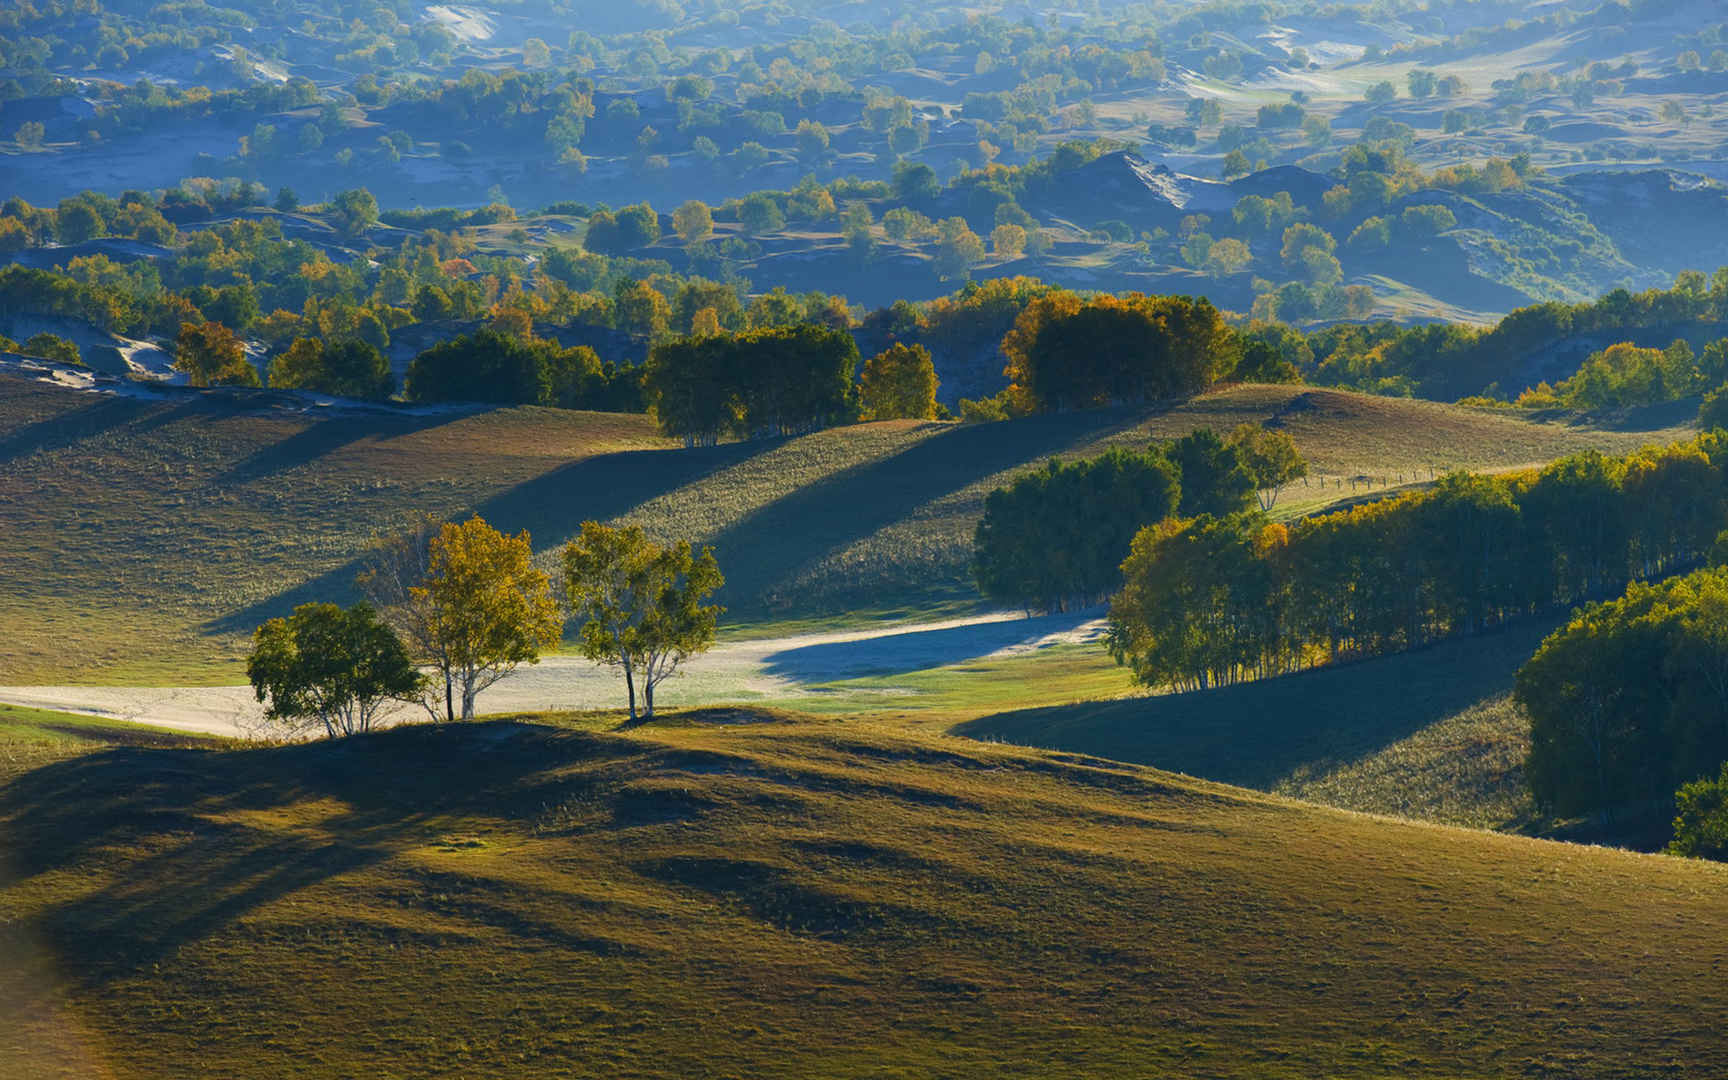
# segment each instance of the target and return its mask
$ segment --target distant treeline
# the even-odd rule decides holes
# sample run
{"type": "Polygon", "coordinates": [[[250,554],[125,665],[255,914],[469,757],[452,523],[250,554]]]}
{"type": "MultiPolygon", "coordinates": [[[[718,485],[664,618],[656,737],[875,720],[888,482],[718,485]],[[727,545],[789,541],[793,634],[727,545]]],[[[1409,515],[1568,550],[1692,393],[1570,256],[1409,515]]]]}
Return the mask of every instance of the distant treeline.
{"type": "Polygon", "coordinates": [[[1728,321],[1728,270],[1725,266],[1709,276],[1693,270],[1678,274],[1673,288],[1634,293],[1618,288],[1595,301],[1579,304],[1545,303],[1517,309],[1485,331],[1455,323],[1405,327],[1387,323],[1337,325],[1290,341],[1290,357],[1311,381],[1383,392],[1406,393],[1447,400],[1480,391],[1512,376],[1527,359],[1572,336],[1703,324],[1718,325],[1728,321]]]}
{"type": "Polygon", "coordinates": [[[1123,567],[1125,586],[1112,603],[1109,648],[1145,685],[1194,690],[1410,649],[1450,636],[1474,633],[1523,616],[1616,593],[1630,580],[1660,576],[1699,563],[1724,524],[1723,475],[1728,468],[1728,444],[1719,434],[1615,459],[1592,453],[1563,458],[1534,473],[1507,476],[1449,475],[1432,489],[1282,525],[1252,514],[1167,521],[1139,532],[1123,567]]]}

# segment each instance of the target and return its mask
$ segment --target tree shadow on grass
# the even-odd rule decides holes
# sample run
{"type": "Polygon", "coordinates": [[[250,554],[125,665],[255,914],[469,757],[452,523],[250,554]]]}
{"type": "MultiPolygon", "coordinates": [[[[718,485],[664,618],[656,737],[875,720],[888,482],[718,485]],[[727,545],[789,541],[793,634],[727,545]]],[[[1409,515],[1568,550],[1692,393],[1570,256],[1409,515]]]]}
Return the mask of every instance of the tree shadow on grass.
{"type": "MultiPolygon", "coordinates": [[[[737,619],[785,608],[785,593],[802,570],[947,495],[1003,470],[1036,464],[1051,455],[1143,423],[1154,409],[1113,409],[1103,424],[1097,412],[1035,417],[1013,423],[956,426],[918,442],[889,457],[846,469],[764,506],[715,536],[690,538],[714,546],[728,582],[719,598],[737,619]]],[[[538,551],[550,550],[575,533],[584,520],[606,521],[622,516],[648,500],[685,487],[784,444],[778,438],[692,450],[636,450],[597,455],[555,468],[478,504],[472,510],[506,533],[528,528],[538,551]]],[[[203,624],[206,633],[249,632],[265,619],[284,613],[299,603],[351,597],[358,559],[293,588],[203,624]]],[[[880,583],[864,580],[858,587],[859,598],[872,598],[880,583]]],[[[929,586],[948,590],[963,581],[936,581],[929,586]]]]}
{"type": "Polygon", "coordinates": [[[129,398],[104,396],[79,409],[25,425],[10,433],[0,437],[0,463],[17,460],[38,452],[49,452],[70,447],[86,439],[133,423],[151,412],[153,406],[129,398]]]}
{"type": "Polygon", "coordinates": [[[1297,771],[1322,771],[1357,760],[1482,701],[1510,692],[1516,672],[1557,624],[1544,618],[1478,637],[1450,641],[1408,653],[1202,692],[1017,710],[982,717],[956,726],[955,734],[1105,757],[1266,790],[1297,771]]]}
{"type": "MultiPolygon", "coordinates": [[[[824,559],[981,480],[1006,470],[1037,465],[1049,457],[1142,424],[1153,409],[1112,409],[1103,424],[1098,411],[1038,416],[1010,423],[957,426],[912,444],[894,455],[848,468],[764,506],[704,542],[712,544],[729,580],[723,598],[739,614],[785,605],[787,594],[799,577],[824,559]]],[[[856,599],[870,599],[877,582],[858,581],[856,599]]],[[[925,582],[928,587],[952,587],[963,580],[925,582]]]]}
{"type": "Polygon", "coordinates": [[[5,839],[7,886],[49,872],[91,873],[100,884],[46,910],[35,920],[73,975],[97,983],[147,968],[266,904],[335,877],[372,867],[394,856],[406,841],[420,841],[436,819],[465,811],[509,818],[526,818],[577,797],[592,797],[589,782],[553,771],[576,761],[603,761],[635,752],[628,744],[591,734],[512,724],[478,724],[447,728],[409,726],[354,739],[261,749],[227,750],[115,748],[60,761],[20,776],[0,790],[0,833],[5,839]],[[111,876],[105,868],[118,859],[124,862],[111,876]]]}
{"type": "Polygon", "coordinates": [[[1052,635],[1072,631],[1103,613],[1099,608],[1082,612],[982,623],[937,629],[916,629],[870,638],[810,645],[782,650],[766,657],[764,673],[806,684],[869,676],[896,675],[959,663],[1018,646],[1031,646],[1052,635]]]}
{"type": "MultiPolygon", "coordinates": [[[[508,534],[528,528],[539,552],[559,545],[586,520],[607,520],[624,514],[642,502],[734,464],[766,448],[760,444],[729,444],[703,451],[653,450],[617,452],[585,458],[553,469],[474,506],[471,510],[450,515],[451,520],[464,520],[473,512],[508,534]]],[[[249,632],[266,619],[284,614],[299,604],[314,601],[346,601],[354,597],[354,579],[364,564],[363,555],[285,591],[202,624],[204,633],[249,632]]],[[[381,530],[408,524],[404,522],[379,522],[381,530]]]]}
{"type": "Polygon", "coordinates": [[[229,468],[216,482],[225,485],[246,483],[310,464],[349,445],[368,439],[389,440],[417,433],[474,415],[481,410],[411,414],[387,412],[380,405],[378,413],[306,418],[307,426],[274,443],[261,447],[229,468]]]}

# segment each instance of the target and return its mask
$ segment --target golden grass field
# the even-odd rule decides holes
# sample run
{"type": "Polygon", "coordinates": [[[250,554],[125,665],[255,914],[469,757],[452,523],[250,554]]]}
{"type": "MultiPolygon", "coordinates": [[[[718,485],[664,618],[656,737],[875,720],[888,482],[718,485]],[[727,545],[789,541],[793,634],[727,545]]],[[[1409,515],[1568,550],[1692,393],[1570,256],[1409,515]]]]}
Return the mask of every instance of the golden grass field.
{"type": "Polygon", "coordinates": [[[1083,755],[1037,752],[798,714],[711,709],[614,732],[605,716],[401,729],[331,745],[138,747],[139,733],[68,732],[49,716],[13,718],[8,744],[41,736],[34,767],[0,789],[7,867],[0,881],[0,938],[15,961],[0,969],[0,1075],[10,1077],[973,1077],[1720,1077],[1728,1066],[1716,1019],[1728,1005],[1728,867],[1398,821],[1331,810],[1083,755]]]}
{"type": "Polygon", "coordinates": [[[476,511],[506,530],[531,529],[538,549],[549,552],[587,519],[638,521],[661,538],[686,537],[714,544],[728,578],[729,634],[800,620],[891,614],[905,618],[975,606],[967,572],[972,532],[986,493],[1017,471],[1045,460],[1247,421],[1274,422],[1293,434],[1317,476],[1289,493],[1278,512],[1296,513],[1456,467],[1503,468],[1538,463],[1586,446],[1618,451],[1681,435],[1681,422],[1667,414],[1595,423],[1292,387],[1245,387],[1222,390],[1173,407],[1069,414],[987,425],[892,422],[836,429],[798,438],[685,451],[656,436],[647,417],[520,408],[426,416],[364,414],[321,418],[194,399],[165,403],[100,397],[9,379],[0,384],[0,524],[10,543],[0,566],[0,682],[170,683],[237,680],[244,638],[258,622],[306,599],[347,597],[358,556],[372,536],[398,528],[419,510],[457,517],[476,511]]]}

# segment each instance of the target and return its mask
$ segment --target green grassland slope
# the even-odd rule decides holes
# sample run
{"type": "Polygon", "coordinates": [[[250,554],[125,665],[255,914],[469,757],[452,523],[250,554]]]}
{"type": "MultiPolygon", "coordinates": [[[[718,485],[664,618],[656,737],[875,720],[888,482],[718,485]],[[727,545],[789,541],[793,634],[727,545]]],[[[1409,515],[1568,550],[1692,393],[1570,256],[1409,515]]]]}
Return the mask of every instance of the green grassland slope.
{"type": "Polygon", "coordinates": [[[345,597],[366,542],[424,510],[455,517],[477,510],[502,529],[532,529],[537,549],[548,552],[587,519],[637,521],[661,538],[686,537],[715,545],[729,581],[724,597],[735,625],[861,611],[915,613],[975,603],[966,568],[983,496],[1019,468],[1112,445],[1261,421],[1291,432],[1316,476],[1287,495],[1280,512],[1295,513],[1460,467],[1500,468],[1539,463],[1586,446],[1615,451],[1674,437],[1676,418],[1662,414],[1594,423],[1571,417],[1537,420],[1491,411],[1295,387],[1227,388],[1175,406],[1077,413],[982,425],[894,422],[839,428],[803,437],[684,450],[658,437],[647,417],[523,408],[425,415],[355,412],[327,416],[206,396],[153,401],[94,395],[8,379],[0,396],[0,523],[10,548],[0,563],[1,682],[234,679],[241,641],[259,621],[305,599],[345,597]]]}
{"type": "Polygon", "coordinates": [[[1040,1076],[1377,1077],[1723,1075],[1728,1058],[1714,1021],[1724,1007],[1728,872],[1719,866],[1406,823],[1328,810],[1084,756],[1023,751],[783,713],[692,713],[623,734],[508,722],[393,731],[339,743],[263,749],[100,747],[14,773],[0,792],[0,946],[18,962],[0,965],[0,1075],[37,1077],[1000,1076],[1022,1067],[1040,1076]]]}

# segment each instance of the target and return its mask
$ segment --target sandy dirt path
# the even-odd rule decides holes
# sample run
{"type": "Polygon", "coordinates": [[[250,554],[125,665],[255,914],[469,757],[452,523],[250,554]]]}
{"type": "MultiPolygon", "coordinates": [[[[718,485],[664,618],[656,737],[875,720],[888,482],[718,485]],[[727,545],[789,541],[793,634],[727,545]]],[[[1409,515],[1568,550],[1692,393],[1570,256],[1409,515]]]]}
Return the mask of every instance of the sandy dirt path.
{"type": "MultiPolygon", "coordinates": [[[[1094,612],[1025,618],[1009,612],[939,622],[724,643],[694,660],[657,690],[657,705],[668,707],[796,696],[809,686],[864,676],[895,676],[979,658],[1020,654],[1060,642],[1087,640],[1099,634],[1103,620],[1094,612]]],[[[188,687],[102,687],[62,686],[0,686],[0,703],[100,716],[202,733],[236,736],[255,729],[263,712],[248,686],[188,687]]],[[[488,713],[619,707],[624,703],[621,675],[576,656],[559,655],[525,667],[480,695],[477,710],[488,713]]]]}

